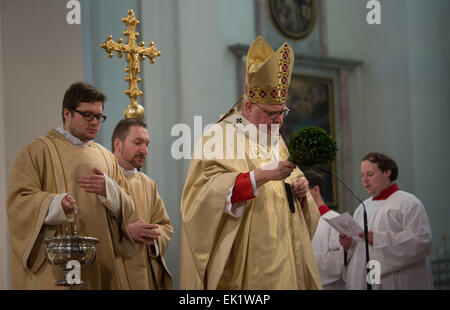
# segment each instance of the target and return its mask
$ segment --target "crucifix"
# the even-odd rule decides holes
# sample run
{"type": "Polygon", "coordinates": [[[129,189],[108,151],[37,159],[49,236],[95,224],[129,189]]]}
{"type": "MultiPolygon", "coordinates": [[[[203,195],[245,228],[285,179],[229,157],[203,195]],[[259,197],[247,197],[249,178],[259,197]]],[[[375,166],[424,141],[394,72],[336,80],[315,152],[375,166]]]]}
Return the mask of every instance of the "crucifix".
{"type": "Polygon", "coordinates": [[[125,94],[130,98],[130,103],[124,111],[124,117],[127,118],[144,119],[144,108],[138,104],[137,98],[142,95],[142,91],[139,91],[138,84],[142,79],[137,75],[141,72],[140,64],[140,60],[144,61],[147,56],[152,64],[155,62],[155,58],[161,54],[154,46],[154,42],[149,42],[148,47],[145,47],[145,44],[142,40],[137,46],[136,39],[140,34],[134,30],[140,22],[135,16],[133,10],[129,9],[127,17],[122,18],[122,22],[128,27],[122,34],[128,38],[126,45],[123,43],[123,39],[119,38],[116,43],[113,39],[111,35],[107,35],[107,40],[99,46],[105,49],[108,54],[109,58],[113,57],[114,52],[117,52],[118,57],[122,58],[123,54],[126,54],[126,61],[128,65],[124,71],[129,74],[125,78],[129,85],[129,89],[125,90],[125,94]]]}

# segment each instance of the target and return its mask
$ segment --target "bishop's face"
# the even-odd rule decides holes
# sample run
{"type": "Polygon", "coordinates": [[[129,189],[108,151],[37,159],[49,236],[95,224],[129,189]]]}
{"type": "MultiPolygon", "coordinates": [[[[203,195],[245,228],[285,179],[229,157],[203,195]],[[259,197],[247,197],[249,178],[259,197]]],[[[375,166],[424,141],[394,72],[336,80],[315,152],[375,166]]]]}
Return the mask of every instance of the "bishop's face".
{"type": "Polygon", "coordinates": [[[67,109],[64,110],[64,115],[65,121],[64,128],[68,131],[73,135],[78,138],[82,141],[86,142],[94,139],[100,127],[100,120],[96,117],[92,117],[94,115],[97,116],[101,116],[103,109],[103,103],[99,101],[90,103],[86,102],[80,102],[79,106],[76,109],[76,111],[72,111],[67,109]],[[91,116],[92,120],[88,120],[91,116]]]}
{"type": "Polygon", "coordinates": [[[361,161],[361,169],[362,183],[365,188],[369,194],[375,197],[379,195],[381,191],[392,185],[390,178],[391,170],[384,171],[380,170],[377,163],[373,163],[367,160],[361,161]]]}
{"type": "Polygon", "coordinates": [[[141,126],[131,126],[127,136],[123,142],[119,140],[117,152],[116,150],[115,154],[119,163],[125,170],[130,170],[134,168],[140,168],[144,165],[146,157],[148,153],[148,147],[150,140],[149,135],[147,129],[141,126]]]}
{"type": "Polygon", "coordinates": [[[283,113],[286,108],[286,104],[280,105],[258,104],[252,103],[248,103],[247,107],[247,119],[256,126],[261,125],[267,125],[267,134],[277,134],[283,123],[283,113]],[[272,125],[275,126],[272,131],[272,125]]]}

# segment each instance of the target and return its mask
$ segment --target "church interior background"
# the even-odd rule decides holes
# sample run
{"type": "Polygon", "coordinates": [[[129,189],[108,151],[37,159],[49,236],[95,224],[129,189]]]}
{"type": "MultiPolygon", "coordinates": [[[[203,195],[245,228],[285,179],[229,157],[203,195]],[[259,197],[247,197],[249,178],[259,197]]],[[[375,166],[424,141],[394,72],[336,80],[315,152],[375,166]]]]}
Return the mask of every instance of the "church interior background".
{"type": "MultiPolygon", "coordinates": [[[[279,1],[288,11],[283,13],[270,5],[275,1],[259,0],[80,0],[81,23],[69,24],[66,18],[70,11],[65,0],[0,0],[0,210],[0,289],[9,289],[9,239],[5,205],[8,182],[13,163],[22,146],[49,129],[61,126],[60,108],[64,91],[73,81],[84,80],[101,89],[108,97],[104,112],[109,117],[95,140],[111,149],[110,137],[129,100],[123,92],[126,88],[123,59],[109,58],[100,45],[110,33],[114,39],[123,37],[124,25],[120,21],[132,8],[141,23],[137,28],[144,42],[154,41],[161,54],[152,65],[144,61],[141,88],[144,94],[139,103],[145,107],[151,140],[147,162],[144,171],[156,182],[174,227],[174,235],[165,259],[178,287],[180,228],[179,206],[189,159],[175,160],[171,154],[172,143],[180,137],[172,135],[173,125],[184,123],[192,129],[192,140],[201,133],[194,131],[194,116],[201,116],[203,127],[218,120],[220,114],[225,113],[242,93],[242,68],[247,47],[257,35],[263,35],[276,50],[284,41],[293,46],[296,56],[290,103],[302,113],[307,110],[306,104],[321,103],[323,112],[315,120],[326,114],[325,126],[336,139],[339,147],[335,170],[354,190],[358,196],[365,199],[367,194],[361,184],[359,168],[361,158],[371,150],[390,154],[399,164],[398,183],[401,189],[414,193],[423,203],[429,215],[433,236],[432,258],[434,262],[436,288],[449,288],[437,282],[448,279],[448,264],[436,263],[449,258],[445,239],[449,232],[450,209],[448,203],[450,92],[450,2],[446,0],[381,0],[381,24],[368,24],[367,1],[353,0],[279,1]],[[297,19],[289,11],[296,5],[303,5],[306,18],[297,19]]],[[[359,203],[340,185],[331,179],[330,198],[338,212],[354,211],[359,203]]]]}

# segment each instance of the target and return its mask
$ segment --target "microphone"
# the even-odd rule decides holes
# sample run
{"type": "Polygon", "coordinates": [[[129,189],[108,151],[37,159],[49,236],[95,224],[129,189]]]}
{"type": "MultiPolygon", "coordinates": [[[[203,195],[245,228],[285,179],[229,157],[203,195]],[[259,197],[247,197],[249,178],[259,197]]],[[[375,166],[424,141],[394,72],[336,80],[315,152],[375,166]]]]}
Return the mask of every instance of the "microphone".
{"type": "MultiPolygon", "coordinates": [[[[363,215],[365,242],[367,275],[370,271],[368,263],[370,260],[369,256],[368,233],[368,225],[366,208],[363,202],[341,178],[330,170],[324,168],[322,167],[336,160],[337,142],[325,131],[321,128],[313,126],[309,126],[296,131],[291,137],[287,146],[290,154],[289,160],[298,166],[311,169],[316,169],[336,177],[355,198],[360,202],[363,207],[363,215]]],[[[372,287],[367,281],[367,289],[371,291],[372,287]]]]}

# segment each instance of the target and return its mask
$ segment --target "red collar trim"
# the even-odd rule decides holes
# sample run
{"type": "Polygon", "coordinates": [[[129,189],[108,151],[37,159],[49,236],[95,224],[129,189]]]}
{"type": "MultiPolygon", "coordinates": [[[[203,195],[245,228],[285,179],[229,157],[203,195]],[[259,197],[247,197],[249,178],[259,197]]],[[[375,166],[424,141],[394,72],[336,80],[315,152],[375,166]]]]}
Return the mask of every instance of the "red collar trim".
{"type": "Polygon", "coordinates": [[[373,201],[380,200],[385,200],[390,197],[393,193],[399,190],[399,188],[397,184],[395,184],[387,188],[380,192],[380,193],[377,197],[373,197],[372,199],[373,201]]]}
{"type": "Polygon", "coordinates": [[[330,210],[327,205],[323,205],[319,207],[319,211],[321,216],[328,212],[329,210],[330,212],[330,210]]]}

